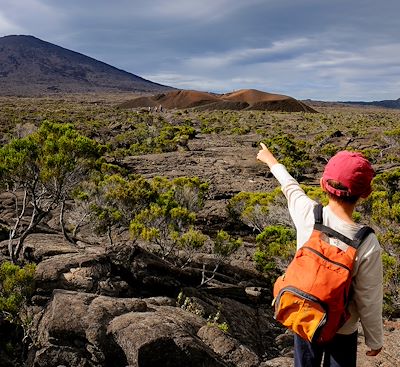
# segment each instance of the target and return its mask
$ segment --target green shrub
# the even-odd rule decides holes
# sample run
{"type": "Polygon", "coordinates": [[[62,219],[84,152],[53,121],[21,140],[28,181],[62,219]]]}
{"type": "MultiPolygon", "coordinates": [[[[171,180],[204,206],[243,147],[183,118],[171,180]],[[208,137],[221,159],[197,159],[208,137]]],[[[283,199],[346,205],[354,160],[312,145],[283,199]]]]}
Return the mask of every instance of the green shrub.
{"type": "Polygon", "coordinates": [[[132,126],[131,130],[121,133],[112,138],[110,143],[112,151],[109,155],[116,157],[122,157],[126,155],[140,155],[144,154],[168,152],[175,151],[180,147],[186,147],[189,140],[194,138],[196,134],[195,129],[187,124],[181,125],[174,125],[163,120],[155,122],[152,118],[151,121],[138,123],[132,126]]]}
{"type": "Polygon", "coordinates": [[[363,202],[361,208],[364,212],[365,216],[370,220],[372,225],[376,230],[377,235],[384,252],[382,256],[385,274],[384,283],[385,292],[384,297],[385,301],[384,308],[391,316],[398,317],[400,314],[400,288],[399,284],[400,274],[400,169],[397,168],[377,175],[373,181],[373,191],[369,198],[363,202]]]}
{"type": "Polygon", "coordinates": [[[216,327],[223,332],[226,333],[229,331],[229,326],[227,322],[220,322],[221,314],[221,312],[219,311],[214,315],[210,315],[207,320],[207,325],[211,327],[216,327]]]}
{"type": "Polygon", "coordinates": [[[200,230],[196,230],[192,227],[188,227],[190,228],[178,238],[178,245],[181,250],[183,250],[184,254],[182,258],[182,263],[181,267],[186,267],[193,259],[194,254],[201,249],[202,249],[207,239],[207,237],[200,230]]]}
{"type": "Polygon", "coordinates": [[[23,312],[27,304],[35,289],[35,283],[34,279],[35,269],[35,264],[29,264],[21,267],[5,260],[0,266],[0,312],[4,318],[13,323],[23,326],[29,322],[23,312]]]}
{"type": "Polygon", "coordinates": [[[232,128],[231,133],[237,135],[242,135],[249,134],[251,131],[251,127],[249,126],[244,126],[240,127],[236,127],[232,128]]]}
{"type": "Polygon", "coordinates": [[[130,222],[136,213],[146,208],[158,198],[158,194],[150,182],[140,175],[123,176],[119,173],[110,175],[100,173],[89,181],[82,183],[81,188],[73,193],[77,204],[86,207],[87,215],[90,215],[95,231],[99,234],[107,234],[111,244],[113,243],[112,230],[117,227],[128,228],[130,222]]]}
{"type": "Polygon", "coordinates": [[[301,188],[303,189],[307,196],[308,196],[312,199],[324,205],[328,205],[328,198],[326,194],[318,184],[318,186],[314,186],[301,184],[301,188]]]}
{"type": "Polygon", "coordinates": [[[265,145],[267,146],[276,157],[280,163],[284,165],[294,178],[298,179],[305,173],[307,169],[311,167],[311,162],[308,151],[310,150],[310,145],[304,141],[294,139],[290,136],[286,134],[282,134],[264,140],[265,145]]]}
{"type": "Polygon", "coordinates": [[[371,148],[367,148],[369,149],[365,149],[358,151],[363,154],[365,158],[366,158],[373,164],[374,164],[378,162],[381,155],[381,150],[379,149],[371,148]]]}
{"type": "Polygon", "coordinates": [[[204,198],[208,189],[208,185],[202,182],[196,177],[189,178],[183,177],[172,180],[168,180],[165,178],[157,177],[152,180],[152,186],[157,196],[154,202],[148,207],[138,212],[131,221],[130,226],[130,231],[134,239],[141,239],[149,243],[155,244],[160,251],[160,255],[164,258],[173,257],[180,246],[189,255],[186,261],[190,261],[192,252],[202,247],[205,241],[205,237],[198,231],[196,231],[192,228],[196,218],[196,212],[200,210],[204,204],[204,198]]]}
{"type": "Polygon", "coordinates": [[[60,225],[65,235],[62,219],[64,203],[70,193],[87,175],[95,166],[96,162],[104,152],[104,147],[93,140],[82,135],[70,124],[61,124],[43,121],[38,130],[24,138],[14,139],[6,145],[0,148],[0,185],[10,190],[24,192],[24,201],[21,206],[23,212],[29,205],[32,209],[28,226],[22,225],[21,218],[26,214],[19,211],[18,205],[16,205],[14,225],[10,232],[10,239],[17,239],[15,246],[10,246],[10,255],[13,260],[18,259],[24,240],[44,219],[53,210],[61,206],[60,225]]]}
{"type": "Polygon", "coordinates": [[[323,155],[328,159],[333,156],[339,151],[341,150],[341,148],[332,143],[328,143],[328,144],[323,145],[320,150],[319,153],[323,155]]]}
{"type": "Polygon", "coordinates": [[[382,260],[384,272],[384,307],[383,305],[384,314],[391,317],[399,317],[400,313],[400,295],[399,291],[400,285],[400,257],[395,255],[390,255],[386,252],[383,252],[382,256],[382,260]]]}
{"type": "Polygon", "coordinates": [[[291,224],[287,207],[286,201],[279,187],[271,192],[253,193],[255,192],[240,192],[230,199],[228,203],[227,209],[231,217],[244,223],[260,233],[267,226],[273,224],[291,224]]]}
{"type": "Polygon", "coordinates": [[[222,230],[219,230],[214,241],[214,247],[213,252],[218,258],[225,259],[229,257],[239,249],[242,244],[242,240],[233,238],[230,234],[222,230]]]}
{"type": "Polygon", "coordinates": [[[263,232],[256,237],[257,249],[254,255],[254,259],[256,266],[260,271],[267,272],[273,270],[284,270],[295,253],[296,247],[296,232],[290,228],[279,226],[270,226],[265,228],[263,232]]]}

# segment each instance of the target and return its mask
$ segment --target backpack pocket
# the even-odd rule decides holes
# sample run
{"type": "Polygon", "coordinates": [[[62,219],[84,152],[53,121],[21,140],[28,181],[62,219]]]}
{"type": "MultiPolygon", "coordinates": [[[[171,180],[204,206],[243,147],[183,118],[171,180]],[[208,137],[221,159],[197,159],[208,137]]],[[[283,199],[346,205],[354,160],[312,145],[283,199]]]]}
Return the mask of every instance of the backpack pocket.
{"type": "Polygon", "coordinates": [[[296,288],[287,286],[281,289],[274,300],[273,303],[275,310],[275,319],[283,325],[290,329],[304,339],[312,342],[316,341],[323,327],[327,321],[327,311],[325,306],[319,299],[296,288]]]}

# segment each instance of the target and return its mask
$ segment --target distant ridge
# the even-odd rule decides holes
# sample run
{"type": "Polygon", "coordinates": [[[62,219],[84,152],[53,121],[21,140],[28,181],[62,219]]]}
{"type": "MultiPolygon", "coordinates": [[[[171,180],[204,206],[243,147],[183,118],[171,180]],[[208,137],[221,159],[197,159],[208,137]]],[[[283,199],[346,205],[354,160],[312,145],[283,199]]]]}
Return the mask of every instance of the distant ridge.
{"type": "Polygon", "coordinates": [[[181,90],[149,96],[138,97],[134,99],[124,102],[119,107],[124,108],[157,107],[182,109],[189,108],[195,108],[199,110],[262,110],[292,112],[316,112],[315,110],[304,103],[286,95],[273,94],[253,89],[245,89],[221,95],[191,90],[181,90]]]}
{"type": "Polygon", "coordinates": [[[39,39],[33,36],[19,35],[0,37],[0,95],[9,95],[32,96],[59,93],[111,92],[124,91],[150,93],[155,93],[175,89],[170,87],[155,83],[92,58],[39,39]]]}
{"type": "Polygon", "coordinates": [[[386,108],[395,109],[400,109],[400,98],[396,100],[384,100],[380,101],[364,102],[362,101],[357,102],[350,101],[352,102],[342,102],[342,103],[354,105],[369,106],[373,106],[386,108]]]}
{"type": "Polygon", "coordinates": [[[345,106],[364,107],[371,107],[395,109],[400,109],[400,98],[396,100],[387,100],[367,102],[365,101],[325,101],[306,99],[301,102],[305,103],[310,106],[318,108],[319,107],[334,107],[341,106],[341,107],[345,106]]]}

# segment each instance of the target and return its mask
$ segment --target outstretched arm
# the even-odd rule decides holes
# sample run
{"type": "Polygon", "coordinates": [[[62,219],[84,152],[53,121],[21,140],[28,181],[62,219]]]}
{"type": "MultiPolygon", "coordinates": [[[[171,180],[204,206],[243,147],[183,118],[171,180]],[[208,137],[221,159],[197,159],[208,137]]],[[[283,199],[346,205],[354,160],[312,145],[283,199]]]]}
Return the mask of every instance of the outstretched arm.
{"type": "Polygon", "coordinates": [[[267,164],[269,167],[270,168],[274,165],[278,163],[279,163],[272,153],[269,150],[265,145],[264,143],[260,143],[260,144],[262,148],[258,153],[257,155],[257,159],[267,164]]]}
{"type": "Polygon", "coordinates": [[[291,176],[283,165],[278,163],[278,161],[263,143],[260,143],[262,149],[258,152],[257,159],[269,166],[271,172],[280,184],[283,193],[287,199],[289,212],[297,230],[297,248],[301,247],[309,238],[313,229],[314,221],[313,209],[316,204],[317,203],[307,196],[296,180],[291,176]]]}

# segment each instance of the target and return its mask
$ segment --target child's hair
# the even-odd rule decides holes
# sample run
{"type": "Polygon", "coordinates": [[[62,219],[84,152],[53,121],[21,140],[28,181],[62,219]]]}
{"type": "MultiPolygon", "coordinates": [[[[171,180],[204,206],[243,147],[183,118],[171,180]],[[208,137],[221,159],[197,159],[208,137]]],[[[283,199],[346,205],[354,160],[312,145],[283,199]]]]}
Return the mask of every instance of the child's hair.
{"type": "MultiPolygon", "coordinates": [[[[328,191],[327,192],[328,198],[342,203],[348,203],[352,204],[357,202],[360,198],[360,196],[351,195],[347,196],[338,196],[328,191]]],[[[327,180],[328,184],[335,189],[342,190],[340,191],[347,192],[348,188],[340,183],[340,182],[333,180],[327,180]]]]}

